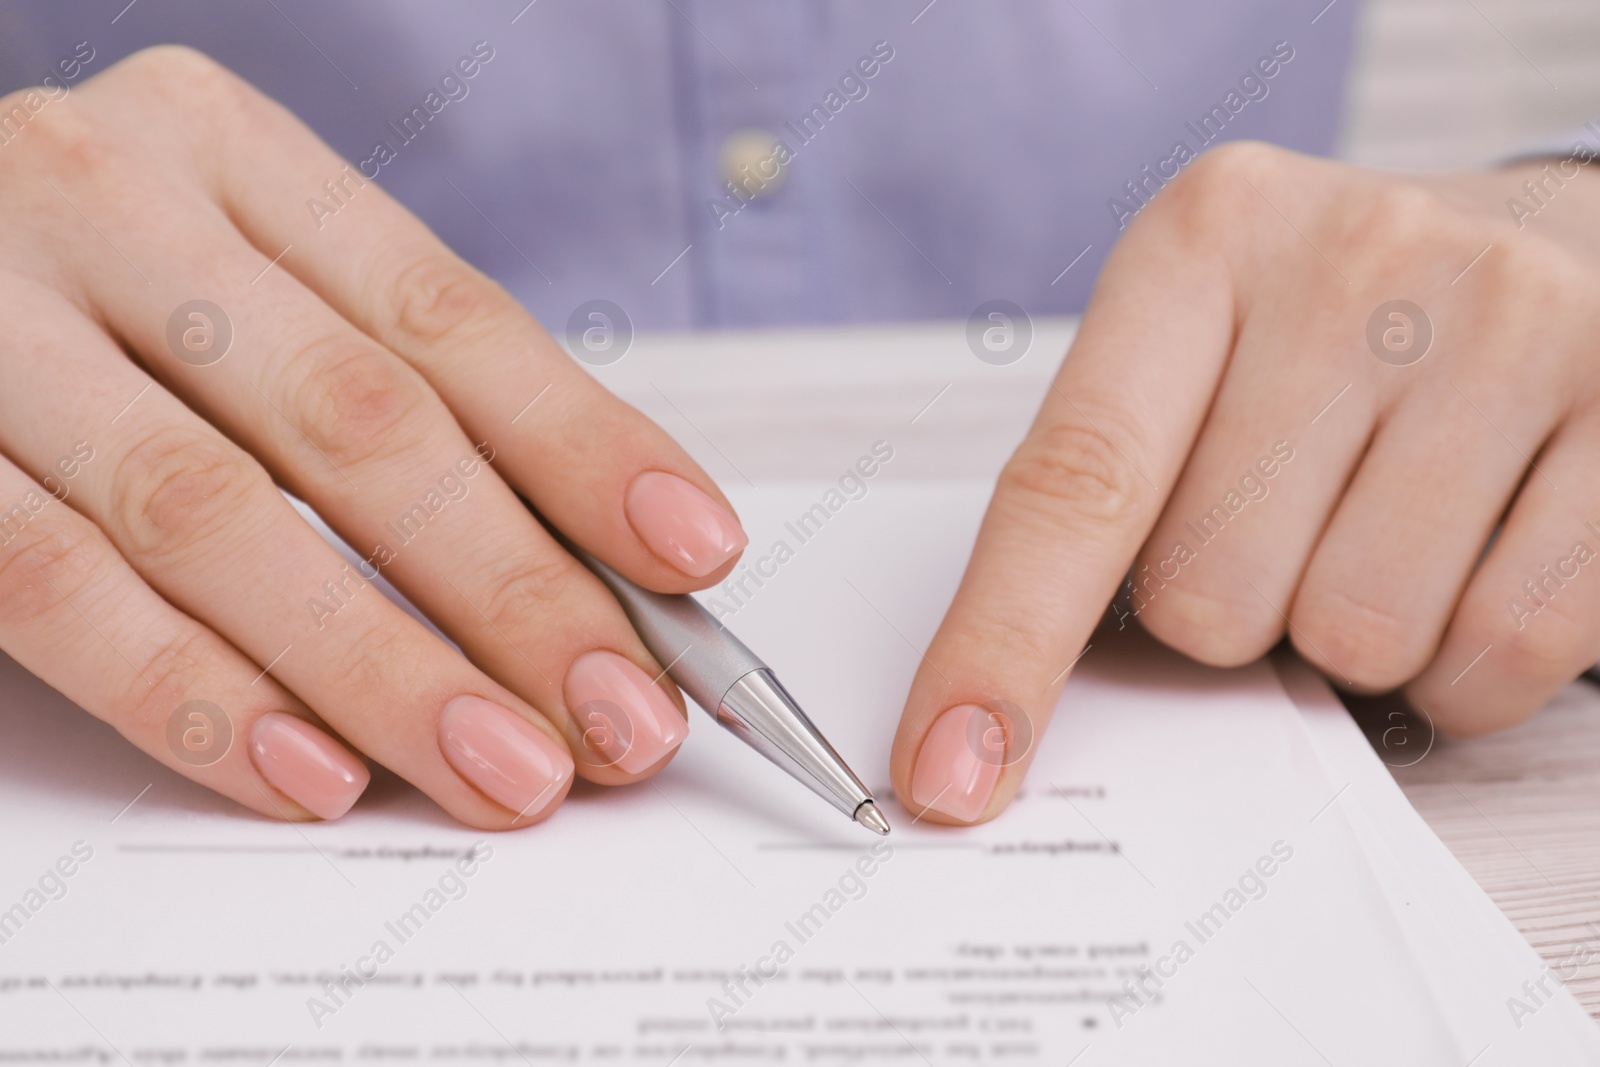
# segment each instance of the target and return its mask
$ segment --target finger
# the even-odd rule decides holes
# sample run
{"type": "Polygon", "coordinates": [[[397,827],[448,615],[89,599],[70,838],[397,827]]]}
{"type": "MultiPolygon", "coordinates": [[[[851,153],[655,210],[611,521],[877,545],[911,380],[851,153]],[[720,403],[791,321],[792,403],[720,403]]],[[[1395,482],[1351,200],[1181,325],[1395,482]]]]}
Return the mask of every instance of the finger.
{"type": "Polygon", "coordinates": [[[319,727],[302,704],[215,633],[167,603],[141,579],[94,525],[65,504],[84,469],[100,457],[86,440],[60,438],[60,454],[38,483],[0,456],[0,645],[18,662],[167,767],[262,814],[287,819],[340,818],[355,802],[371,779],[364,763],[319,727]]]}
{"type": "Polygon", "coordinates": [[[1199,227],[1173,227],[1164,213],[1191,209],[1192,182],[1174,185],[1150,205],[1111,255],[1073,345],[1026,438],[1008,463],[998,482],[960,587],[913,683],[892,753],[892,778],[901,801],[939,822],[971,822],[995,814],[1010,800],[1031,754],[1028,740],[1044,728],[1065,676],[1161,509],[1211,402],[1232,341],[1233,307],[1229,266],[1199,227]],[[1005,739],[1005,743],[973,746],[972,737],[1005,739]]]}
{"type": "Polygon", "coordinates": [[[1332,338],[1307,339],[1302,322],[1315,320],[1287,308],[1282,316],[1255,316],[1245,325],[1206,425],[1173,492],[1129,576],[1127,610],[1164,643],[1206,663],[1229,667],[1257,659],[1283,636],[1286,614],[1306,565],[1372,430],[1375,383],[1335,355],[1339,346],[1332,338]]]}
{"type": "MultiPolygon", "coordinates": [[[[1380,428],[1315,552],[1289,614],[1294,624],[1291,638],[1306,658],[1347,685],[1373,690],[1391,689],[1416,676],[1433,658],[1467,580],[1527,468],[1527,456],[1535,452],[1561,414],[1551,382],[1535,367],[1495,391],[1483,389],[1468,365],[1473,353],[1463,352],[1427,386],[1411,391],[1380,428]],[[1467,487],[1459,475],[1471,471],[1467,487]]],[[[1490,351],[1505,351],[1489,339],[1490,351]]]]}
{"type": "Polygon", "coordinates": [[[1590,414],[1564,424],[1535,461],[1536,467],[1524,483],[1497,539],[1466,587],[1434,661],[1406,687],[1407,696],[1445,732],[1466,736],[1515,724],[1542,707],[1556,691],[1600,659],[1600,479],[1592,460],[1600,446],[1600,420],[1590,414]]]}
{"type": "Polygon", "coordinates": [[[610,785],[636,780],[663,767],[687,735],[687,713],[605,588],[557,544],[486,462],[498,457],[488,445],[470,442],[440,399],[416,371],[345,321],[285,272],[261,273],[260,256],[213,210],[154,195],[128,245],[147,254],[144,285],[107,262],[88,267],[95,308],[164,380],[268,467],[279,482],[310,503],[361,555],[364,565],[302,604],[321,629],[380,569],[484,670],[540,710],[564,734],[584,776],[610,785]],[[178,305],[178,328],[231,330],[194,353],[172,337],[171,318],[150,309],[178,305]],[[201,291],[233,310],[188,325],[177,294],[201,291]],[[597,712],[618,720],[610,733],[591,729],[597,712]],[[614,740],[606,752],[582,744],[604,737],[614,740]]]}
{"type": "Polygon", "coordinates": [[[268,260],[283,254],[277,269],[296,276],[347,320],[417,368],[443,398],[473,440],[489,442],[507,479],[567,535],[636,581],[661,591],[680,592],[709,585],[728,570],[747,540],[730,506],[710,478],[663,431],[581,371],[532,317],[498,286],[460,259],[375,183],[338,157],[286,111],[218,68],[202,75],[217,81],[242,118],[222,132],[225,144],[206,146],[206,159],[216,167],[216,194],[234,221],[268,260]]]}
{"type": "Polygon", "coordinates": [[[505,828],[537,820],[555,809],[571,784],[572,763],[554,728],[526,704],[485,676],[364,582],[288,505],[261,467],[130,364],[88,323],[38,295],[26,317],[15,307],[4,308],[12,324],[50,323],[48,338],[17,333],[5,374],[10,388],[0,398],[0,446],[34,470],[54,462],[61,432],[69,427],[104,459],[85,467],[70,502],[102,529],[125,558],[168,602],[215,630],[259,666],[271,672],[344,738],[421,788],[459,820],[484,828],[505,828]],[[306,609],[331,586],[341,592],[340,608],[331,620],[306,609]],[[50,387],[62,378],[82,385],[67,393],[50,387]]]}
{"type": "MultiPolygon", "coordinates": [[[[637,780],[663,767],[687,735],[687,716],[673,688],[603,586],[550,536],[489,464],[500,457],[485,443],[472,443],[416,372],[342,320],[287,274],[264,278],[256,294],[241,280],[257,254],[241,243],[217,251],[212,290],[236,308],[234,328],[255,343],[241,345],[212,376],[170,357],[164,361],[168,375],[190,386],[202,410],[267,463],[280,482],[313,505],[362,554],[368,578],[380,569],[481,667],[539,709],[564,734],[584,776],[608,785],[637,780]],[[617,718],[615,731],[592,730],[595,716],[617,718]],[[582,742],[610,736],[617,742],[604,752],[582,742]],[[238,379],[250,379],[254,396],[236,399],[238,379]]],[[[140,293],[122,288],[107,314],[141,352],[160,344],[137,313],[140,293]]],[[[308,609],[321,616],[338,611],[342,594],[337,590],[308,609]]],[[[168,272],[157,267],[149,272],[160,282],[168,272]]],[[[225,245],[226,233],[207,236],[225,245]]]]}

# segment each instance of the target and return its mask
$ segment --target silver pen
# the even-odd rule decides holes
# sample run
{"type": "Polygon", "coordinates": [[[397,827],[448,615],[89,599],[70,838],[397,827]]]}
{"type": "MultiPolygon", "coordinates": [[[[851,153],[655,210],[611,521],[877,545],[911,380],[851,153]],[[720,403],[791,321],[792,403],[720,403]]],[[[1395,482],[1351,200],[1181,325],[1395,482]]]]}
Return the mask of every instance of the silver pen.
{"type": "Polygon", "coordinates": [[[546,521],[544,526],[612,591],[648,649],[678,686],[727,729],[856,822],[880,835],[888,835],[890,826],[868,790],[806,716],[766,664],[690,596],[663,594],[642,588],[569,541],[546,521]]]}

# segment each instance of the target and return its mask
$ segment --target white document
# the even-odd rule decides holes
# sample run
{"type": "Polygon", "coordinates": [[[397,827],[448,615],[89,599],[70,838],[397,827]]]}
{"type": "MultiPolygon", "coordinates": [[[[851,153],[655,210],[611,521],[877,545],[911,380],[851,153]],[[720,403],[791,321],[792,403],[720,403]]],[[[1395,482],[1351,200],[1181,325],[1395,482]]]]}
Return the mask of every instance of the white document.
{"type": "Polygon", "coordinates": [[[582,787],[546,826],[490,836],[458,827],[409,786],[381,772],[356,810],[335,825],[284,826],[249,814],[158,767],[7,660],[0,667],[0,1063],[258,1064],[291,1063],[936,1064],[1440,1065],[1600,1064],[1600,1034],[1559,988],[1514,1020],[1507,1002],[1541,974],[1539,961],[1414,814],[1354,727],[1316,682],[1290,672],[1299,707],[1268,662],[1228,673],[1200,667],[1132,635],[1103,634],[1078,665],[1018,802],[995,823],[961,832],[916,825],[886,787],[887,749],[909,680],[957,581],[987,494],[976,484],[873,483],[803,540],[790,523],[825,497],[826,484],[793,484],[734,494],[751,538],[744,591],[715,591],[730,627],[760,652],[880,798],[895,830],[880,842],[695,712],[683,752],[655,781],[621,791],[582,787]]]}

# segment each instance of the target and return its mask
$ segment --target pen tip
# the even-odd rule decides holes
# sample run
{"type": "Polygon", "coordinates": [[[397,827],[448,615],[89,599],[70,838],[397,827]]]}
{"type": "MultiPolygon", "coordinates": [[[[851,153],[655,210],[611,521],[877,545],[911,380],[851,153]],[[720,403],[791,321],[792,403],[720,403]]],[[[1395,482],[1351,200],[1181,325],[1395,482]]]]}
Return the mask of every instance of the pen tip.
{"type": "Polygon", "coordinates": [[[872,800],[867,800],[858,806],[854,817],[857,822],[881,836],[887,836],[890,831],[890,826],[885,817],[872,800]]]}

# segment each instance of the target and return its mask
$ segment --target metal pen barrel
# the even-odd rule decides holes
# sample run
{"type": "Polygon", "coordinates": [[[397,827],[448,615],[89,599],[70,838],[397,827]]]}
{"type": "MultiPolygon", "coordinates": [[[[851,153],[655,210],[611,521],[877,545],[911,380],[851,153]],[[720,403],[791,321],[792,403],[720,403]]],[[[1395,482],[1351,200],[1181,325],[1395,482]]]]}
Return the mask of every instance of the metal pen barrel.
{"type": "Polygon", "coordinates": [[[690,596],[654,592],[639,586],[576,545],[528,505],[550,533],[611,590],[646,647],[685,693],[730,731],[853,820],[883,836],[890,826],[869,792],[763,662],[690,596]]]}

